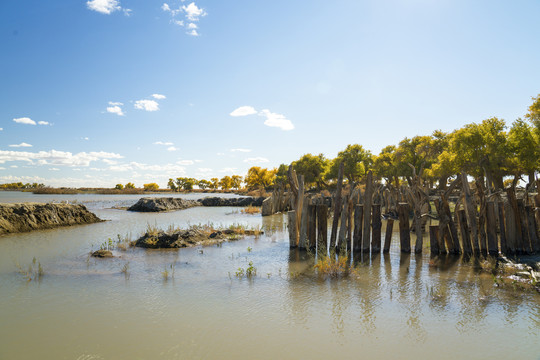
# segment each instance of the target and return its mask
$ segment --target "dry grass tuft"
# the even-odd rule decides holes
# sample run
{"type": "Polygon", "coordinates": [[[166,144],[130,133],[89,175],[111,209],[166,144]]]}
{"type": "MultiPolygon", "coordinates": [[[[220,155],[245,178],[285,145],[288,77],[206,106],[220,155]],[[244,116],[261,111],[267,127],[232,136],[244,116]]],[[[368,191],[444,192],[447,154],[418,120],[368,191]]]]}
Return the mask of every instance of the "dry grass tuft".
{"type": "Polygon", "coordinates": [[[329,277],[337,277],[349,274],[349,267],[347,263],[348,259],[346,255],[337,255],[332,254],[329,256],[323,255],[319,258],[314,266],[314,268],[320,276],[329,277]]]}
{"type": "Polygon", "coordinates": [[[261,213],[261,207],[251,206],[249,206],[241,210],[241,212],[244,214],[252,214],[250,215],[261,213]]]}

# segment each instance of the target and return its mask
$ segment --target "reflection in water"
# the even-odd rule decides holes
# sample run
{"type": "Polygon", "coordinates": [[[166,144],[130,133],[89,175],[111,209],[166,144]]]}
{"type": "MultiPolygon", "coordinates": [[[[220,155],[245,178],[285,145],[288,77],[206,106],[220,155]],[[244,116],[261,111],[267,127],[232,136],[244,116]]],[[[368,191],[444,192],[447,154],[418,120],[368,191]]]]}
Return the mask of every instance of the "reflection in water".
{"type": "Polygon", "coordinates": [[[436,354],[438,359],[455,359],[457,348],[461,358],[515,358],[517,348],[522,359],[535,359],[540,352],[540,295],[495,288],[491,276],[479,273],[469,260],[450,255],[430,257],[428,253],[420,255],[400,253],[398,244],[394,241],[389,254],[359,254],[350,259],[355,268],[348,277],[326,279],[317,275],[313,268],[315,254],[289,248],[283,214],[265,217],[232,213],[231,208],[199,208],[164,214],[136,214],[100,208],[96,210],[108,222],[97,224],[0,237],[0,359],[31,358],[47,359],[88,357],[108,359],[156,358],[169,359],[196,358],[356,358],[361,357],[425,359],[436,354]],[[115,251],[116,258],[104,260],[88,258],[89,251],[109,237],[130,232],[137,236],[149,223],[164,228],[173,223],[179,226],[209,221],[225,225],[236,223],[263,227],[266,234],[258,239],[251,237],[217,247],[185,249],[170,251],[134,249],[115,251]],[[14,259],[26,267],[35,255],[44,266],[46,275],[41,282],[26,282],[15,270],[14,259]],[[257,269],[257,278],[235,277],[236,269],[245,269],[251,260],[257,269]],[[161,273],[173,263],[176,275],[165,282],[161,273]],[[129,263],[129,279],[120,271],[124,263],[129,263]],[[512,343],[514,348],[500,345],[512,343]]]}

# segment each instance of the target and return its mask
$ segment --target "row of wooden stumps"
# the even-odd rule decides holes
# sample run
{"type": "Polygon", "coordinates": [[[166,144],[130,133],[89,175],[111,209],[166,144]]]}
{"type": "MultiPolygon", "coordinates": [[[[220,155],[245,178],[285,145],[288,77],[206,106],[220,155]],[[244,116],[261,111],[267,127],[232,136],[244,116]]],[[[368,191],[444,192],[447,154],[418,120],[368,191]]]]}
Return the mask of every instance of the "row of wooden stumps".
{"type": "MultiPolygon", "coordinates": [[[[296,200],[293,207],[295,210],[288,211],[289,236],[290,246],[302,249],[317,249],[327,251],[333,247],[338,251],[342,248],[352,250],[356,253],[363,252],[389,252],[394,224],[394,219],[387,219],[384,240],[382,244],[381,204],[370,204],[373,194],[372,172],[368,172],[368,179],[364,197],[364,204],[358,204],[359,194],[357,189],[346,197],[336,196],[334,200],[334,211],[331,232],[328,239],[328,219],[330,215],[330,206],[325,203],[323,198],[309,198],[304,196],[304,185],[303,176],[297,176],[291,166],[288,174],[290,186],[296,200]]],[[[401,252],[411,252],[409,220],[409,205],[401,202],[398,206],[399,221],[401,252]]],[[[338,177],[337,194],[341,194],[341,190],[343,178],[343,164],[341,164],[338,177]]],[[[420,239],[420,249],[423,244],[420,239]]]]}
{"type": "MultiPolygon", "coordinates": [[[[447,253],[472,255],[491,254],[524,254],[540,252],[540,239],[538,235],[539,212],[540,198],[536,197],[537,204],[536,209],[530,204],[526,204],[523,199],[516,199],[513,189],[507,189],[507,202],[489,200],[483,195],[481,186],[477,188],[477,195],[480,199],[479,213],[470,191],[467,175],[463,173],[452,183],[447,191],[434,201],[439,220],[438,225],[429,226],[430,253],[434,255],[447,253]],[[448,200],[449,194],[462,184],[461,199],[452,215],[448,200]]],[[[394,226],[393,218],[387,218],[383,241],[381,214],[381,205],[372,203],[374,192],[372,174],[368,172],[362,204],[359,200],[359,190],[354,190],[351,194],[344,196],[335,196],[330,236],[328,238],[328,220],[330,216],[330,207],[321,197],[309,198],[304,195],[303,176],[296,176],[293,169],[289,168],[289,181],[293,195],[292,210],[288,212],[289,234],[290,246],[302,249],[313,248],[325,251],[334,248],[338,251],[342,249],[351,250],[355,253],[366,253],[389,252],[394,226]]],[[[400,251],[407,253],[411,253],[411,229],[409,218],[413,214],[413,227],[416,237],[414,252],[421,253],[423,246],[423,223],[426,216],[424,208],[430,204],[429,197],[421,186],[416,173],[412,186],[406,189],[408,202],[399,202],[396,207],[399,227],[400,251]]],[[[340,166],[336,194],[341,194],[344,167],[340,166]]]]}
{"type": "MultiPolygon", "coordinates": [[[[451,185],[450,187],[435,203],[439,217],[439,224],[430,226],[429,230],[431,254],[444,254],[448,253],[473,255],[522,254],[540,253],[540,238],[538,234],[538,227],[540,223],[540,195],[535,196],[536,208],[530,203],[526,204],[524,199],[517,199],[513,188],[506,189],[506,201],[487,200],[481,184],[477,184],[477,196],[479,200],[479,205],[473,199],[466,174],[462,173],[451,185]],[[462,204],[455,209],[454,216],[452,216],[448,202],[448,196],[460,183],[462,187],[462,204]]],[[[538,180],[536,186],[540,185],[538,180]]]]}

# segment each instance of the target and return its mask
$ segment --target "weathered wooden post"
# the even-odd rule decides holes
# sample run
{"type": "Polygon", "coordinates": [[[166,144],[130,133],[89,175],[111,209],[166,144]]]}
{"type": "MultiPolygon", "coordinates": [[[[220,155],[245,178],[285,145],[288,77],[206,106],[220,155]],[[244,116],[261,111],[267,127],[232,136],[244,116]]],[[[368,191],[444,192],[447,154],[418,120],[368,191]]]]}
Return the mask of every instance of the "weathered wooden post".
{"type": "Polygon", "coordinates": [[[527,205],[526,207],[525,205],[525,210],[527,218],[528,228],[529,232],[529,236],[531,244],[532,252],[536,253],[540,251],[540,239],[538,236],[538,232],[535,221],[533,208],[531,205],[527,205]]]}
{"type": "Polygon", "coordinates": [[[407,203],[399,203],[398,206],[399,228],[400,234],[400,242],[401,252],[407,253],[411,253],[410,229],[409,224],[409,207],[407,203]]]}
{"type": "MultiPolygon", "coordinates": [[[[302,203],[302,211],[300,225],[299,244],[299,248],[301,249],[305,249],[308,245],[307,233],[308,225],[308,211],[309,199],[305,196],[304,199],[302,203]]],[[[303,182],[303,178],[301,182],[302,184],[303,182]]]]}
{"type": "Polygon", "coordinates": [[[478,230],[480,249],[481,253],[487,254],[489,245],[488,246],[488,241],[486,229],[486,220],[487,222],[486,215],[487,217],[486,210],[486,202],[483,184],[482,181],[475,181],[475,183],[479,200],[479,208],[480,206],[478,217],[478,230]]]}
{"type": "Polygon", "coordinates": [[[468,224],[467,223],[467,218],[465,210],[459,210],[457,211],[459,223],[462,240],[464,254],[470,255],[472,252],[471,241],[468,224]]]}
{"type": "Polygon", "coordinates": [[[504,203],[502,202],[498,202],[498,216],[499,224],[500,246],[500,251],[501,253],[506,254],[507,250],[506,237],[505,218],[504,211],[504,203]]]}
{"type": "Polygon", "coordinates": [[[336,192],[334,198],[334,213],[331,232],[330,245],[335,244],[337,238],[338,224],[340,219],[340,215],[342,202],[342,185],[343,179],[344,165],[342,161],[339,168],[338,179],[336,192]]]}
{"type": "Polygon", "coordinates": [[[293,211],[288,211],[288,218],[289,238],[290,248],[294,248],[297,247],[297,241],[296,220],[296,213],[293,209],[293,211]]]}
{"type": "Polygon", "coordinates": [[[381,217],[381,204],[373,204],[372,207],[372,216],[373,214],[372,223],[372,228],[371,251],[372,253],[376,253],[380,252],[381,248],[381,230],[382,226],[381,217]]]}
{"type": "Polygon", "coordinates": [[[432,225],[429,227],[430,245],[430,252],[432,256],[438,255],[439,253],[439,238],[438,240],[439,234],[439,229],[438,225],[432,225]]]}
{"type": "Polygon", "coordinates": [[[464,200],[464,204],[468,222],[471,232],[473,247],[475,254],[479,254],[480,252],[479,240],[478,231],[477,212],[473,197],[472,198],[471,192],[466,173],[462,171],[461,176],[461,181],[463,190],[464,200]]]}
{"type": "Polygon", "coordinates": [[[337,251],[338,253],[342,246],[346,246],[347,223],[348,215],[348,196],[344,196],[343,201],[343,207],[341,213],[340,226],[335,247],[336,253],[337,251]]]}
{"type": "Polygon", "coordinates": [[[391,240],[393,232],[393,228],[394,220],[389,218],[387,221],[386,228],[384,245],[383,249],[383,253],[388,253],[391,245],[391,240]]]}
{"type": "Polygon", "coordinates": [[[363,227],[362,246],[362,250],[365,252],[369,251],[370,244],[371,218],[373,190],[373,177],[371,169],[367,174],[366,181],[366,186],[364,196],[364,220],[363,227]]]}
{"type": "Polygon", "coordinates": [[[316,210],[317,206],[309,203],[308,208],[308,246],[313,249],[316,248],[316,234],[317,230],[316,221],[316,210]]]}
{"type": "Polygon", "coordinates": [[[324,204],[318,204],[316,212],[317,212],[317,237],[318,241],[317,245],[318,247],[318,251],[321,251],[321,247],[323,248],[323,252],[326,254],[328,247],[328,241],[327,243],[328,235],[328,205],[324,204]]]}
{"type": "Polygon", "coordinates": [[[363,205],[359,204],[358,203],[355,207],[354,218],[354,223],[353,244],[353,248],[355,252],[360,252],[362,248],[362,236],[363,214],[363,205]]]}
{"type": "Polygon", "coordinates": [[[530,238],[529,239],[528,223],[523,199],[517,199],[517,201],[521,231],[522,247],[521,249],[523,253],[532,253],[530,238]]]}
{"type": "Polygon", "coordinates": [[[520,213],[519,214],[518,204],[513,186],[506,189],[507,197],[510,207],[505,209],[508,217],[506,225],[508,230],[507,239],[508,242],[511,247],[511,253],[521,253],[523,249],[523,244],[521,224],[520,213]],[[513,224],[509,224],[508,220],[513,220],[513,224]]]}
{"type": "Polygon", "coordinates": [[[498,245],[496,228],[497,226],[496,222],[495,203],[489,200],[486,205],[486,214],[487,236],[488,246],[487,250],[490,255],[498,255],[498,245]]]}
{"type": "MultiPolygon", "coordinates": [[[[504,204],[505,223],[506,233],[506,252],[509,254],[515,254],[517,247],[517,236],[518,232],[516,226],[516,219],[513,206],[512,206],[510,201],[504,204]]],[[[517,209],[517,203],[516,206],[517,209]]]]}

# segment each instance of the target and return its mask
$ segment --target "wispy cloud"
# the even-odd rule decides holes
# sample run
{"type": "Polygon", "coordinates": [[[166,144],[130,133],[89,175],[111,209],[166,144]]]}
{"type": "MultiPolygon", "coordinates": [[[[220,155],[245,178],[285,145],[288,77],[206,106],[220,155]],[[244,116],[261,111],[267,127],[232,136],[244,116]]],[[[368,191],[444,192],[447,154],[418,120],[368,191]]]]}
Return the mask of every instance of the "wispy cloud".
{"type": "Polygon", "coordinates": [[[111,13],[122,9],[118,0],[91,0],[86,2],[87,6],[90,10],[91,10],[105,14],[111,14],[111,13]]]}
{"type": "Polygon", "coordinates": [[[50,123],[46,121],[38,121],[38,125],[50,125],[50,123]]]}
{"type": "Polygon", "coordinates": [[[271,127],[277,127],[285,131],[293,130],[294,126],[292,122],[283,115],[282,114],[274,113],[267,109],[264,109],[259,112],[251,106],[241,106],[230,113],[230,116],[237,117],[241,116],[245,116],[257,114],[262,117],[265,117],[264,125],[271,127]]]}
{"type": "Polygon", "coordinates": [[[247,153],[252,151],[251,149],[237,148],[235,149],[230,149],[231,152],[242,152],[247,153]]]}
{"type": "Polygon", "coordinates": [[[239,107],[230,113],[230,116],[237,117],[242,116],[246,116],[250,115],[257,114],[257,111],[251,106],[242,106],[240,107],[239,107]]]}
{"type": "Polygon", "coordinates": [[[36,122],[28,117],[24,117],[20,118],[15,118],[12,120],[16,123],[30,125],[36,125],[36,122]]]}
{"type": "Polygon", "coordinates": [[[220,173],[232,174],[236,172],[237,168],[227,167],[228,168],[224,168],[217,171],[220,173]]]}
{"type": "Polygon", "coordinates": [[[166,99],[166,96],[161,94],[152,94],[151,96],[155,99],[159,100],[166,99]]]}
{"type": "Polygon", "coordinates": [[[122,109],[121,106],[123,106],[123,103],[119,102],[109,102],[109,104],[110,106],[106,108],[106,110],[108,113],[112,113],[117,115],[120,116],[124,116],[125,114],[122,109]]]}
{"type": "Polygon", "coordinates": [[[186,6],[182,6],[183,11],[186,13],[186,18],[191,21],[199,21],[199,18],[207,15],[207,14],[203,8],[200,8],[193,2],[186,6]]]}
{"type": "Polygon", "coordinates": [[[171,142],[167,142],[157,141],[152,144],[156,145],[171,146],[175,144],[171,142]]]}
{"type": "MultiPolygon", "coordinates": [[[[207,16],[205,9],[199,7],[194,3],[196,2],[192,2],[187,5],[183,5],[176,9],[171,7],[171,5],[165,2],[161,7],[162,10],[171,14],[171,23],[184,27],[186,21],[189,23],[185,26],[187,30],[186,33],[192,36],[199,36],[198,30],[198,25],[194,23],[199,21],[201,17],[207,16]],[[181,13],[184,13],[185,20],[179,20],[175,17],[181,13]]],[[[186,0],[180,0],[183,2],[186,0]]]]}
{"type": "Polygon", "coordinates": [[[176,164],[183,165],[192,165],[196,162],[192,160],[180,160],[176,162],[178,163],[176,164]]]}
{"type": "Polygon", "coordinates": [[[101,152],[82,152],[74,154],[70,152],[59,151],[55,150],[34,152],[12,151],[6,151],[0,150],[0,164],[7,162],[20,161],[24,161],[31,164],[44,165],[82,166],[84,167],[89,166],[91,162],[106,159],[120,159],[124,157],[118,154],[100,151],[101,152]]]}
{"type": "Polygon", "coordinates": [[[32,147],[32,145],[24,142],[23,142],[19,144],[14,144],[8,146],[10,147],[32,147]]]}
{"type": "Polygon", "coordinates": [[[145,110],[146,111],[150,112],[159,110],[159,105],[156,101],[152,100],[137,100],[134,105],[135,109],[145,110]]]}
{"type": "Polygon", "coordinates": [[[263,163],[268,163],[269,161],[269,160],[263,157],[254,157],[250,158],[247,158],[243,161],[246,163],[254,164],[263,163]]]}
{"type": "Polygon", "coordinates": [[[170,152],[174,151],[176,151],[179,149],[173,146],[171,146],[167,148],[167,151],[172,151],[170,152]]]}
{"type": "Polygon", "coordinates": [[[286,131],[293,130],[294,126],[291,121],[287,119],[284,115],[279,114],[270,112],[268,109],[263,109],[258,115],[266,117],[264,124],[270,127],[277,127],[281,129],[286,131]]]}

